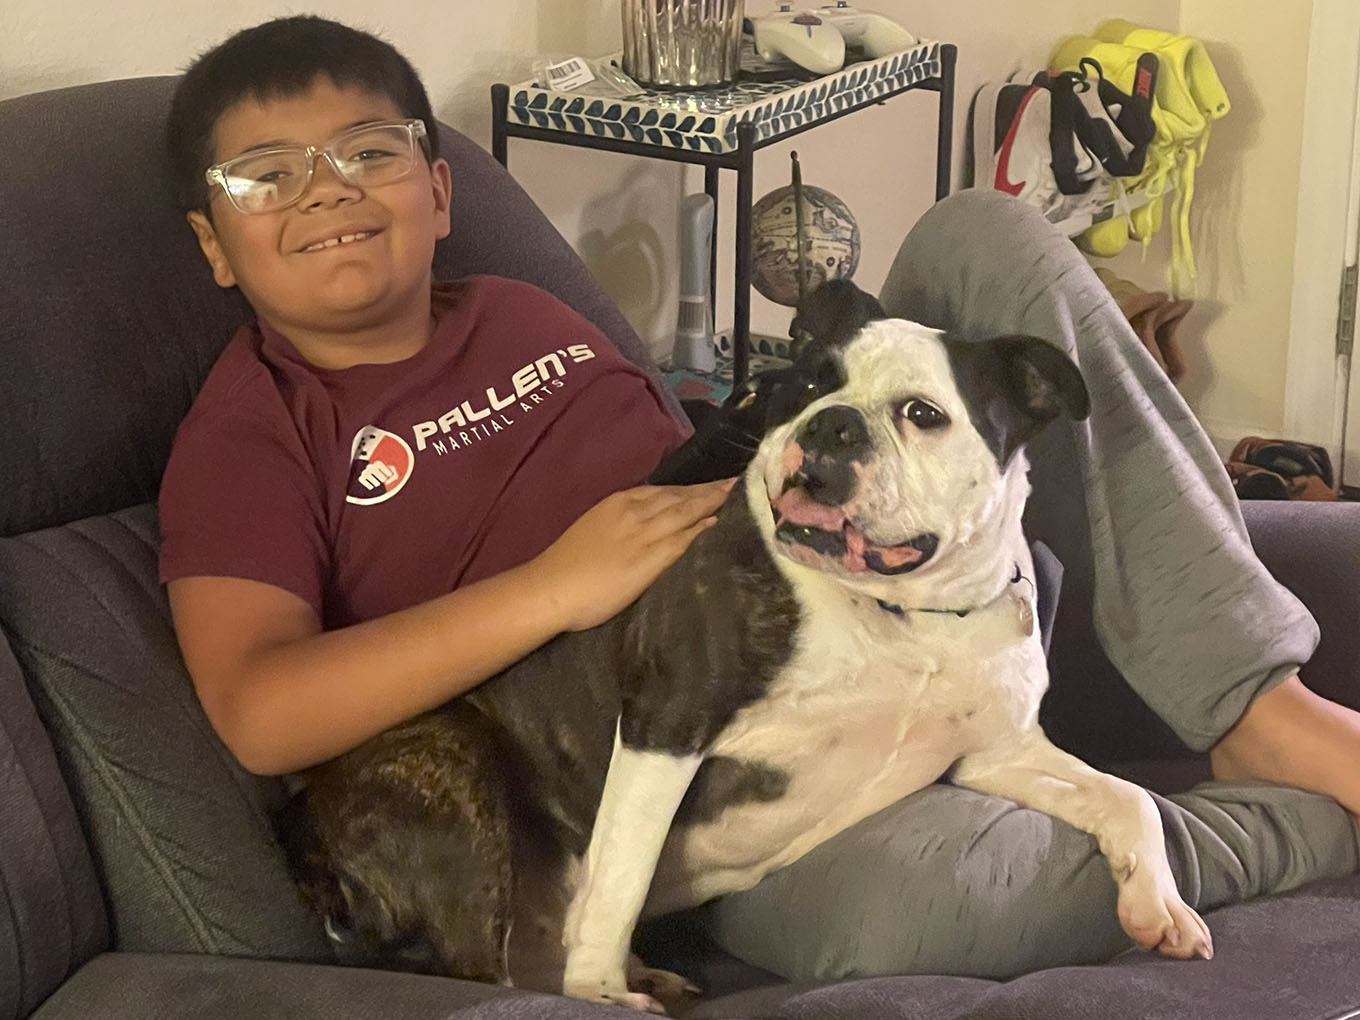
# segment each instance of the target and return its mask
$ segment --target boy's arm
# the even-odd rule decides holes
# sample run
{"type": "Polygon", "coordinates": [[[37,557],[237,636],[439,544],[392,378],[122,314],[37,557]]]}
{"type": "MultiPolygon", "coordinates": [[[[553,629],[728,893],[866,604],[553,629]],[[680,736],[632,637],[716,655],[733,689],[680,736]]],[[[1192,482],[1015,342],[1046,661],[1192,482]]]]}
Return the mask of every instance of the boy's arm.
{"type": "Polygon", "coordinates": [[[639,487],[611,495],[586,513],[543,553],[525,564],[417,606],[340,630],[324,631],[315,610],[296,595],[274,585],[236,578],[195,576],[172,581],[168,587],[176,632],[197,693],[214,728],[245,767],[261,775],[295,771],[339,755],[379,732],[465,692],[561,632],[595,627],[629,604],[708,526],[731,486],[731,480],[690,487],[639,487]]]}

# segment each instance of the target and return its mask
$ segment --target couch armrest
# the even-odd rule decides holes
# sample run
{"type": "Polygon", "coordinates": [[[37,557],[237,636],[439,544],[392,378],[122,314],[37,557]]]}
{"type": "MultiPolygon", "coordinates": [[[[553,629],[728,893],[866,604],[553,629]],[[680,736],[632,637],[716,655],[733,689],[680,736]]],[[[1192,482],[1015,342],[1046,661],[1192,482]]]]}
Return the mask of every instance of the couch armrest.
{"type": "Polygon", "coordinates": [[[1321,644],[1301,674],[1310,687],[1319,693],[1360,711],[1360,628],[1357,624],[1357,609],[1360,605],[1360,503],[1243,501],[1242,509],[1256,552],[1273,576],[1303,601],[1315,617],[1321,630],[1321,644]]]}

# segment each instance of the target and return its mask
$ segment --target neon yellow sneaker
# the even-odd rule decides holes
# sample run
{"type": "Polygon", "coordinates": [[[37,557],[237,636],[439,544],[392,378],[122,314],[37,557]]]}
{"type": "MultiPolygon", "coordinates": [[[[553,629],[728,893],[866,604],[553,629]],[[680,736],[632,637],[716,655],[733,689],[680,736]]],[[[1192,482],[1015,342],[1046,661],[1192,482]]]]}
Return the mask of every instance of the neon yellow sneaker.
{"type": "MultiPolygon", "coordinates": [[[[1201,41],[1189,36],[1141,27],[1117,18],[1099,25],[1095,35],[1102,43],[1155,53],[1161,63],[1156,88],[1157,105],[1161,108],[1167,141],[1174,147],[1169,160],[1168,175],[1177,192],[1173,203],[1172,270],[1173,287],[1177,289],[1197,276],[1189,227],[1189,209],[1194,190],[1195,173],[1205,156],[1212,123],[1226,115],[1231,109],[1230,99],[1201,41]]],[[[1135,212],[1131,226],[1143,237],[1160,227],[1160,202],[1148,204],[1142,216],[1135,212]]]]}
{"type": "Polygon", "coordinates": [[[1101,41],[1122,43],[1131,47],[1156,53],[1168,75],[1167,88],[1177,88],[1182,90],[1200,118],[1209,123],[1222,118],[1231,108],[1229,97],[1202,43],[1192,37],[1141,27],[1122,19],[1112,19],[1098,27],[1095,34],[1101,41]]]}

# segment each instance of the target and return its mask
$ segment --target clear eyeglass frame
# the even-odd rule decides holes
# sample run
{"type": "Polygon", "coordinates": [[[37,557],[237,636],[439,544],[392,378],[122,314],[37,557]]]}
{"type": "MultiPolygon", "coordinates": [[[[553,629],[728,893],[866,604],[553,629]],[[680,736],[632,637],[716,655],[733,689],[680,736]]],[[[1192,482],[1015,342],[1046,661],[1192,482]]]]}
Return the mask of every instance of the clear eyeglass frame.
{"type": "Polygon", "coordinates": [[[336,174],[349,185],[360,187],[393,183],[411,174],[422,156],[428,157],[427,128],[420,119],[367,123],[344,130],[320,145],[291,145],[247,152],[206,169],[205,178],[210,187],[219,187],[237,210],[248,215],[277,212],[299,202],[311,185],[317,156],[324,156],[336,174]]]}

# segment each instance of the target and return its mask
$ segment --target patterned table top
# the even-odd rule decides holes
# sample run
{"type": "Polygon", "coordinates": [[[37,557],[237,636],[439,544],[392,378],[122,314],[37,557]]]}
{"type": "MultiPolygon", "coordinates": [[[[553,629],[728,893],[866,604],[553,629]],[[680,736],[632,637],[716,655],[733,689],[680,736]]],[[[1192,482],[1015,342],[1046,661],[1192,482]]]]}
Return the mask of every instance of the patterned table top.
{"type": "Polygon", "coordinates": [[[745,119],[754,123],[757,145],[850,108],[942,74],[939,41],[923,41],[907,51],[849,65],[837,73],[809,80],[796,76],[774,81],[740,81],[735,85],[678,92],[647,89],[643,96],[626,99],[605,98],[547,89],[532,80],[511,86],[506,120],[517,125],[711,154],[725,154],[737,150],[737,124],[745,119]]]}

